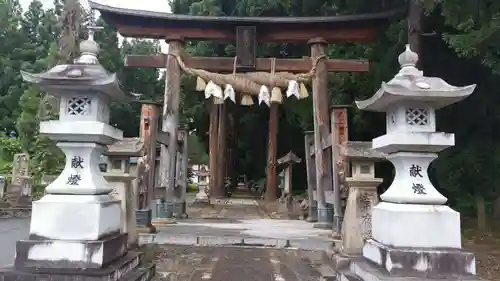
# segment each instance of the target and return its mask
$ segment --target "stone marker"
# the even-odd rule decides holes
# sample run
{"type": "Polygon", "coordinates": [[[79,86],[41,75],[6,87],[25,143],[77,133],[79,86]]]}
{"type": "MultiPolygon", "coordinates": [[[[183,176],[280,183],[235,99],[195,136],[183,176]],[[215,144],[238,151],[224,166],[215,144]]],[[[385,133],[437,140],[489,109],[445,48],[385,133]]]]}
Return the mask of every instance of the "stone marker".
{"type": "Polygon", "coordinates": [[[24,153],[19,153],[21,154],[15,154],[13,160],[12,174],[12,178],[11,185],[20,186],[22,185],[22,177],[26,177],[29,176],[29,157],[28,155],[24,153]]]}
{"type": "Polygon", "coordinates": [[[28,240],[17,241],[14,267],[0,270],[0,280],[106,280],[110,281],[123,280],[150,280],[154,275],[154,266],[140,266],[141,253],[137,252],[129,252],[127,248],[127,234],[121,231],[121,203],[108,194],[113,190],[103,177],[99,169],[100,157],[106,146],[122,138],[122,131],[109,125],[109,103],[114,100],[119,101],[131,100],[132,95],[123,91],[115,74],[110,74],[98,63],[97,56],[100,47],[93,39],[94,26],[89,32],[89,39],[80,44],[81,55],[73,64],[56,66],[44,73],[36,74],[22,72],[23,79],[40,87],[42,91],[61,97],[59,120],[45,121],[40,123],[40,133],[53,139],[66,155],[66,164],[59,177],[46,188],[47,194],[39,200],[34,202],[28,240]]]}
{"type": "Polygon", "coordinates": [[[415,67],[419,57],[407,45],[406,49],[399,57],[400,71],[391,81],[384,83],[374,96],[366,100],[355,102],[360,109],[386,113],[387,134],[374,139],[372,143],[373,149],[387,154],[387,158],[395,167],[395,177],[390,187],[381,196],[382,201],[372,209],[372,238],[367,240],[363,248],[362,257],[351,261],[348,271],[339,274],[338,279],[345,280],[355,276],[361,280],[439,280],[483,280],[475,276],[475,255],[461,248],[460,214],[443,204],[448,200],[431,184],[427,171],[430,163],[438,157],[436,153],[454,145],[454,134],[436,132],[435,110],[460,101],[472,94],[476,85],[457,87],[448,84],[440,78],[426,77],[415,67]]]}
{"type": "Polygon", "coordinates": [[[25,182],[24,179],[29,176],[29,156],[23,152],[19,154],[15,154],[13,160],[12,174],[12,178],[11,182],[7,187],[7,194],[16,198],[23,195],[23,186],[25,182]]]}
{"type": "Polygon", "coordinates": [[[5,187],[5,177],[0,175],[0,199],[4,197],[5,187]]]}

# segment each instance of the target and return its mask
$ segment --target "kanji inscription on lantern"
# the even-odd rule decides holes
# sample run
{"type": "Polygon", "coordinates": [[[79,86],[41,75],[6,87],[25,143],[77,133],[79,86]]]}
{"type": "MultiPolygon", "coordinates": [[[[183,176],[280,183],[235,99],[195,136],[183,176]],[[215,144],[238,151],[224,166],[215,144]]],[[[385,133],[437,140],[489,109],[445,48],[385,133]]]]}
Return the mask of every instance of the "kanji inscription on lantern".
{"type": "Polygon", "coordinates": [[[77,174],[72,174],[68,177],[67,184],[70,185],[79,185],[79,184],[81,180],[81,175],[77,174]]]}
{"type": "Polygon", "coordinates": [[[84,160],[81,156],[74,156],[71,161],[71,168],[83,168],[83,164],[84,160]]]}
{"type": "Polygon", "coordinates": [[[424,188],[423,184],[419,183],[414,183],[413,182],[412,187],[414,194],[422,195],[426,195],[427,194],[426,191],[425,186],[424,188]]]}
{"type": "Polygon", "coordinates": [[[413,177],[423,177],[421,173],[422,171],[422,167],[418,165],[412,164],[412,165],[409,169],[410,176],[413,177]]]}

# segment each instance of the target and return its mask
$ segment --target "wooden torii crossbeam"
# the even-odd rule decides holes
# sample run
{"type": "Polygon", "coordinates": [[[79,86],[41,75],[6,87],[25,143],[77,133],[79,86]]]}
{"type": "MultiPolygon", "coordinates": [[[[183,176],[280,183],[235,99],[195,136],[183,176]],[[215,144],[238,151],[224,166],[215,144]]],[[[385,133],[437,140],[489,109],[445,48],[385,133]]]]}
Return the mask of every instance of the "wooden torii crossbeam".
{"type": "MultiPolygon", "coordinates": [[[[123,37],[135,37],[165,39],[169,46],[169,53],[173,56],[163,55],[142,56],[130,55],[125,60],[125,65],[129,67],[167,68],[163,118],[163,131],[169,130],[170,135],[176,135],[175,126],[170,122],[177,122],[180,84],[180,66],[174,55],[182,54],[182,40],[211,40],[236,42],[236,70],[240,72],[259,71],[270,72],[273,60],[276,72],[306,73],[312,69],[313,59],[325,56],[325,45],[329,42],[367,42],[375,39],[380,32],[389,24],[391,18],[402,11],[392,11],[375,14],[333,16],[319,17],[220,17],[181,15],[168,13],[126,9],[105,5],[89,0],[90,7],[99,10],[105,21],[115,27],[123,37]],[[311,47],[311,58],[291,59],[256,58],[257,43],[308,43],[311,47]]],[[[352,71],[368,71],[368,62],[363,60],[328,60],[322,59],[317,63],[315,75],[312,80],[315,128],[315,140],[327,140],[329,133],[329,120],[327,90],[328,85],[327,72],[352,71]]],[[[217,148],[224,152],[224,137],[217,141],[217,136],[225,135],[224,115],[225,105],[216,105],[210,115],[210,161],[211,183],[219,186],[222,178],[216,169],[224,167],[223,162],[218,161],[223,153],[215,153],[217,148]],[[212,178],[213,173],[219,175],[215,183],[212,178]]],[[[187,67],[206,70],[211,72],[228,73],[232,72],[235,64],[234,58],[193,57],[184,56],[182,60],[187,67]]],[[[271,104],[270,127],[275,128],[269,135],[267,185],[274,191],[276,187],[276,155],[277,105],[271,104]]],[[[318,177],[327,188],[331,188],[331,169],[325,168],[331,159],[321,148],[321,141],[316,141],[318,177]]],[[[171,187],[174,176],[168,167],[169,163],[175,165],[175,161],[169,158],[175,157],[175,144],[171,141],[168,149],[162,149],[160,170],[166,175],[167,189],[171,187]]],[[[220,189],[217,194],[212,193],[215,197],[221,196],[220,189]]]]}
{"type": "MultiPolygon", "coordinates": [[[[183,60],[187,66],[191,68],[202,69],[213,72],[217,72],[228,73],[233,71],[234,58],[216,57],[195,57],[183,56],[183,60]]],[[[164,68],[166,64],[167,58],[167,54],[159,54],[157,55],[126,55],[124,63],[126,67],[149,68],[164,68]]],[[[352,60],[328,59],[324,61],[328,72],[365,72],[369,70],[369,62],[366,60],[352,60]]],[[[301,59],[276,59],[275,66],[277,72],[281,72],[300,73],[309,71],[312,66],[312,60],[308,56],[301,59]]],[[[272,58],[256,58],[256,64],[255,71],[270,72],[272,58]]]]}

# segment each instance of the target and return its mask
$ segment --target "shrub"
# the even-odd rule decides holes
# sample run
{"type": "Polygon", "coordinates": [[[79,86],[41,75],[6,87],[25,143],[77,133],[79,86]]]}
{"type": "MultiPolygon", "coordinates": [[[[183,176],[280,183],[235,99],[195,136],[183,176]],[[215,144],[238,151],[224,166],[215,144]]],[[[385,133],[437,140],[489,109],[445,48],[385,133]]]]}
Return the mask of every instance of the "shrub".
{"type": "Polygon", "coordinates": [[[195,185],[197,184],[193,184],[192,183],[188,184],[186,192],[189,193],[196,193],[198,190],[197,186],[195,185]]]}

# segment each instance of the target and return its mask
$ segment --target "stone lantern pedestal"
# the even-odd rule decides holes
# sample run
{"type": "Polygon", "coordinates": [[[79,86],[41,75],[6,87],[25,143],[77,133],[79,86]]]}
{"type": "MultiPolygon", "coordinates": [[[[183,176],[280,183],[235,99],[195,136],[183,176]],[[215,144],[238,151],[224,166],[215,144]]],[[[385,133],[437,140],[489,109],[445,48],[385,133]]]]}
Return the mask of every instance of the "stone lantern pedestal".
{"type": "Polygon", "coordinates": [[[475,86],[456,87],[448,84],[440,78],[426,77],[415,67],[419,56],[408,47],[399,57],[401,68],[398,74],[390,81],[386,83],[369,99],[357,102],[357,106],[361,109],[386,113],[387,133],[373,140],[372,145],[373,149],[387,154],[387,159],[393,163],[396,172],[394,180],[386,192],[381,195],[382,202],[372,208],[372,237],[366,241],[362,251],[362,258],[350,262],[348,271],[339,274],[339,278],[353,276],[362,280],[431,280],[482,280],[475,276],[476,271],[474,254],[463,250],[461,246],[460,214],[443,204],[448,200],[431,184],[427,171],[430,163],[437,157],[437,152],[454,145],[454,134],[436,132],[435,111],[450,104],[458,102],[472,94],[475,86]]]}
{"type": "Polygon", "coordinates": [[[58,65],[45,73],[38,74],[22,73],[24,80],[38,86],[44,91],[61,97],[59,120],[48,121],[40,123],[40,132],[58,142],[58,147],[62,149],[66,156],[66,163],[64,169],[57,179],[46,188],[46,195],[33,203],[29,239],[17,241],[14,267],[0,270],[0,280],[105,280],[109,281],[122,280],[150,280],[154,274],[154,266],[139,267],[141,254],[137,252],[129,252],[127,248],[127,233],[121,231],[121,203],[110,195],[112,188],[103,177],[99,169],[100,156],[105,151],[105,146],[122,139],[122,132],[109,125],[109,104],[111,100],[124,101],[133,97],[121,89],[115,75],[110,74],[98,63],[97,56],[99,48],[93,37],[92,29],[89,33],[90,39],[82,42],[80,46],[81,55],[72,65],[58,65]]]}

